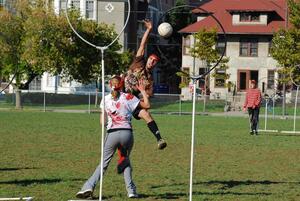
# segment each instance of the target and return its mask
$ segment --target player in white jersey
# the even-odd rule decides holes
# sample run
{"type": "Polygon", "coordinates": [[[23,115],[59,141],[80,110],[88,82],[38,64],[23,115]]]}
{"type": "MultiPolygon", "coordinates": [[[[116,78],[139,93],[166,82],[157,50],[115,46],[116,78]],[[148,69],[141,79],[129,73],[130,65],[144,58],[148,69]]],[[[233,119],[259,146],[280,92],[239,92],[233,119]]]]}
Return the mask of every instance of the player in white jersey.
{"type": "MultiPolygon", "coordinates": [[[[107,118],[107,134],[105,139],[103,157],[103,173],[105,172],[117,148],[120,150],[119,156],[123,159],[122,162],[122,173],[123,173],[127,191],[128,198],[137,198],[138,196],[136,191],[136,187],[132,179],[132,170],[129,157],[134,141],[132,131],[131,118],[132,120],[132,113],[137,107],[141,107],[146,109],[150,108],[150,104],[146,93],[144,84],[141,81],[137,86],[141,92],[145,100],[141,101],[137,98],[131,94],[121,92],[122,88],[121,83],[121,78],[118,76],[114,76],[110,81],[110,85],[112,89],[111,93],[105,96],[105,111],[107,118]]],[[[91,197],[93,193],[95,186],[100,179],[101,165],[100,163],[93,174],[85,183],[81,189],[76,195],[77,198],[85,199],[91,197]]],[[[103,101],[101,101],[101,107],[103,107],[103,101]]]]}

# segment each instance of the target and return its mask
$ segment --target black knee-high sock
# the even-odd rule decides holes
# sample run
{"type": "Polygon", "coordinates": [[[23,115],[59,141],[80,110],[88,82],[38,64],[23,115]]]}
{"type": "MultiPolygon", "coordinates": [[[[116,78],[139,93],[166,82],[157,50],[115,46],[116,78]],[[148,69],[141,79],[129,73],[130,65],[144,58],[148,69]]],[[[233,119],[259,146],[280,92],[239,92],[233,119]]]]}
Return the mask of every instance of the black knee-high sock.
{"type": "Polygon", "coordinates": [[[149,129],[153,134],[156,138],[157,140],[157,141],[161,139],[161,136],[157,125],[155,121],[150,121],[152,122],[147,123],[147,125],[149,129]]]}

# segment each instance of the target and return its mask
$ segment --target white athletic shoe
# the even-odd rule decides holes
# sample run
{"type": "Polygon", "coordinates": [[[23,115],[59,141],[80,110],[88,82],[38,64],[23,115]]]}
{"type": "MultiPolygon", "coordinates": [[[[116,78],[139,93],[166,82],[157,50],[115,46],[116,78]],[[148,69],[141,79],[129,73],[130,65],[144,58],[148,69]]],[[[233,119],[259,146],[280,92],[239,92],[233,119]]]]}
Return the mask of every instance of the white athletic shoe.
{"type": "Polygon", "coordinates": [[[167,144],[165,140],[164,139],[160,139],[158,142],[158,149],[162,150],[163,149],[167,147],[167,144]]]}
{"type": "Polygon", "coordinates": [[[128,194],[128,197],[131,198],[138,198],[139,197],[138,194],[134,193],[128,194]]]}
{"type": "Polygon", "coordinates": [[[79,191],[76,195],[77,198],[84,199],[91,197],[92,197],[93,191],[92,189],[86,189],[88,190],[83,190],[79,191]]]}

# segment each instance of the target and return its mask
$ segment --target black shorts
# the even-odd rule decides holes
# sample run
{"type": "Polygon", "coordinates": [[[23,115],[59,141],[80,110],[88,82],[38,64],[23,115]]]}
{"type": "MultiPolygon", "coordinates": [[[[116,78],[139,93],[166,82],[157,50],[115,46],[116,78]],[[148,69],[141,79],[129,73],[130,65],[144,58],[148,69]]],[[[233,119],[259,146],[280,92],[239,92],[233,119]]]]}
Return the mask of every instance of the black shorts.
{"type": "Polygon", "coordinates": [[[140,119],[139,114],[142,109],[139,105],[138,105],[135,110],[134,110],[132,114],[135,119],[140,120],[141,118],[140,119]]]}

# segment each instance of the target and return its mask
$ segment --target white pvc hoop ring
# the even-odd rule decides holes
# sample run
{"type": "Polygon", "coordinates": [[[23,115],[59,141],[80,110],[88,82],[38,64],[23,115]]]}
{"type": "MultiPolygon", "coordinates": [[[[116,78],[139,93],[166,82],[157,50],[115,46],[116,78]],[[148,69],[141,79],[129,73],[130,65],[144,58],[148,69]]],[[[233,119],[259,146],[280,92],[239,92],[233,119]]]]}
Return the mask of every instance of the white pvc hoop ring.
{"type": "MultiPolygon", "coordinates": [[[[294,118],[293,127],[293,131],[296,132],[296,120],[297,112],[298,96],[300,84],[296,84],[295,80],[292,78],[292,70],[290,73],[290,78],[293,84],[295,84],[297,88],[296,93],[295,101],[294,110],[294,118]]],[[[300,68],[300,64],[294,66],[297,68],[300,68]]]]}
{"type": "MultiPolygon", "coordinates": [[[[117,36],[111,43],[106,46],[98,46],[90,42],[82,37],[75,29],[72,25],[69,19],[68,13],[68,9],[66,11],[66,17],[69,25],[74,33],[83,41],[89,45],[98,49],[106,49],[114,43],[121,35],[124,31],[128,23],[131,11],[131,7],[130,0],[127,0],[128,4],[128,14],[126,19],[125,24],[120,32],[117,36]]],[[[68,5],[69,0],[67,0],[66,3],[66,8],[68,8],[68,5]]]]}
{"type": "MultiPolygon", "coordinates": [[[[127,18],[124,25],[122,29],[115,39],[109,44],[106,46],[98,46],[92,43],[85,39],[75,30],[70,21],[68,15],[68,9],[66,9],[66,15],[67,21],[73,32],[83,41],[89,45],[97,49],[101,49],[101,65],[102,71],[101,69],[102,85],[102,96],[103,106],[101,110],[102,129],[101,134],[101,148],[100,169],[100,178],[99,197],[99,201],[102,201],[102,195],[103,175],[103,166],[104,138],[104,130],[105,132],[104,123],[105,95],[105,88],[104,75],[105,71],[104,64],[104,51],[116,41],[121,35],[124,31],[128,23],[131,11],[131,9],[130,0],[128,0],[128,13],[127,18]]],[[[66,3],[66,8],[68,8],[68,4],[69,0],[67,0],[66,3]]]]}

